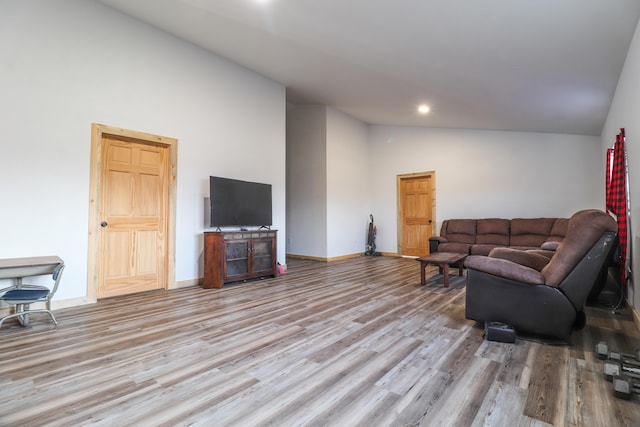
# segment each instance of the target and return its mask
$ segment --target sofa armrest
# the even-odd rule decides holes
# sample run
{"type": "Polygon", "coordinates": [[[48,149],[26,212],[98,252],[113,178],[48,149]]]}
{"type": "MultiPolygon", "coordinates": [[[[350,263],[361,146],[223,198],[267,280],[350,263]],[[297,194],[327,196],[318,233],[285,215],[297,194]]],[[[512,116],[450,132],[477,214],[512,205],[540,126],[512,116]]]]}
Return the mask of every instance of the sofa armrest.
{"type": "Polygon", "coordinates": [[[538,285],[545,285],[545,279],[541,273],[530,267],[513,262],[505,259],[482,256],[472,256],[467,257],[464,264],[468,269],[472,269],[527,284],[538,285]]]}
{"type": "Polygon", "coordinates": [[[430,253],[434,253],[438,251],[438,247],[440,243],[445,243],[449,241],[445,238],[440,236],[433,236],[429,238],[429,245],[430,253]]]}
{"type": "Polygon", "coordinates": [[[541,250],[555,251],[557,250],[561,242],[559,241],[545,241],[541,246],[541,250]]]}
{"type": "Polygon", "coordinates": [[[518,264],[532,268],[539,272],[549,263],[551,257],[544,256],[532,251],[525,251],[509,248],[495,248],[489,253],[489,257],[502,259],[511,261],[518,264]]]}

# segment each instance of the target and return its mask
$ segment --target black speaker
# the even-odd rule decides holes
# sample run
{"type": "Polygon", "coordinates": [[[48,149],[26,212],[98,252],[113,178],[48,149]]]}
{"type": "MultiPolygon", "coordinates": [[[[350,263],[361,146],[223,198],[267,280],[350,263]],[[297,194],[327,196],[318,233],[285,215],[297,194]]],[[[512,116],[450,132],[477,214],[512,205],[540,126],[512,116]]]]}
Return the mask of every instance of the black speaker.
{"type": "Polygon", "coordinates": [[[485,337],[488,341],[492,341],[508,343],[515,343],[516,339],[516,334],[515,330],[512,326],[508,325],[498,322],[487,322],[485,325],[485,337]]]}

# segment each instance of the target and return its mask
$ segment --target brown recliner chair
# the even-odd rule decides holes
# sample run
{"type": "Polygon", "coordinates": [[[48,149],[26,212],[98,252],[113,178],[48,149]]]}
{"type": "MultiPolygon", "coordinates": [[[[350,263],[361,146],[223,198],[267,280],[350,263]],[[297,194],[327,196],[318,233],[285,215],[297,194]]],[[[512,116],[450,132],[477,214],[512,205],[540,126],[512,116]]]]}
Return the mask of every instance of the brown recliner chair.
{"type": "Polygon", "coordinates": [[[584,210],[576,213],[570,218],[565,238],[550,258],[541,255],[535,251],[522,251],[504,248],[492,251],[488,256],[468,256],[464,262],[467,269],[466,300],[466,318],[483,322],[498,322],[510,325],[518,332],[555,337],[568,341],[574,325],[584,322],[584,307],[586,300],[604,265],[609,262],[616,242],[617,224],[611,216],[600,210],[584,210]]]}

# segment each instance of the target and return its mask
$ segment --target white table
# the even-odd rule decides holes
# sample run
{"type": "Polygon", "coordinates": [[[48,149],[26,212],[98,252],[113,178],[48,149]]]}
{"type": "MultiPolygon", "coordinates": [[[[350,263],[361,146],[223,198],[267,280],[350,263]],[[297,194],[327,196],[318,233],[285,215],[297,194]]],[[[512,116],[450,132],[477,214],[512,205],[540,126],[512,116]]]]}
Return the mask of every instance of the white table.
{"type": "Polygon", "coordinates": [[[22,258],[0,259],[0,279],[16,279],[15,287],[20,288],[24,277],[38,276],[52,274],[58,265],[63,264],[63,260],[56,256],[44,256],[42,257],[28,257],[22,258]]]}

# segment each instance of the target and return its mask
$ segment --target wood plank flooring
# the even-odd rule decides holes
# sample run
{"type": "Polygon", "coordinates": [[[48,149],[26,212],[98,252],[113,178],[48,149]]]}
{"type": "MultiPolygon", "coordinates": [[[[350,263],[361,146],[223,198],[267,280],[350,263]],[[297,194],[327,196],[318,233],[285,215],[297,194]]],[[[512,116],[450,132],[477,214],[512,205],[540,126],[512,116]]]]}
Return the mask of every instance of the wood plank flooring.
{"type": "Polygon", "coordinates": [[[331,263],[290,260],[288,273],[278,278],[238,284],[207,290],[196,287],[101,300],[97,304],[55,311],[60,326],[56,328],[42,315],[33,315],[31,328],[23,328],[11,320],[0,331],[0,425],[5,426],[267,426],[631,426],[640,420],[640,395],[627,401],[614,398],[611,384],[605,381],[593,346],[603,339],[615,350],[631,352],[640,344],[640,336],[629,313],[613,314],[610,309],[589,307],[587,327],[573,333],[571,345],[519,338],[516,345],[484,341],[481,326],[464,318],[465,278],[452,273],[450,289],[443,288],[436,268],[427,269],[428,284],[420,287],[419,263],[408,258],[366,257],[331,263]]]}

